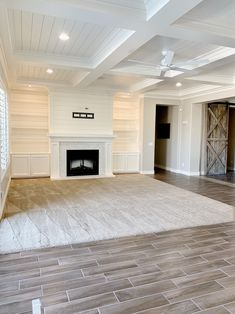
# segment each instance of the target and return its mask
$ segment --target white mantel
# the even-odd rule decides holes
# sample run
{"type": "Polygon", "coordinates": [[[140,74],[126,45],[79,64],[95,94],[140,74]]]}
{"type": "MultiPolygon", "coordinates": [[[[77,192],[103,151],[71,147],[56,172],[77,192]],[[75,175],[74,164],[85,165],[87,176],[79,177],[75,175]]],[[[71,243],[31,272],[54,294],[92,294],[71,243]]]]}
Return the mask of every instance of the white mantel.
{"type": "Polygon", "coordinates": [[[114,137],[112,134],[50,134],[51,160],[51,179],[79,179],[90,178],[111,177],[113,176],[112,167],[112,141],[114,137]],[[99,150],[99,175],[89,176],[82,176],[68,177],[66,173],[66,156],[67,150],[82,150],[84,149],[89,150],[89,149],[93,150],[94,149],[99,150]]]}

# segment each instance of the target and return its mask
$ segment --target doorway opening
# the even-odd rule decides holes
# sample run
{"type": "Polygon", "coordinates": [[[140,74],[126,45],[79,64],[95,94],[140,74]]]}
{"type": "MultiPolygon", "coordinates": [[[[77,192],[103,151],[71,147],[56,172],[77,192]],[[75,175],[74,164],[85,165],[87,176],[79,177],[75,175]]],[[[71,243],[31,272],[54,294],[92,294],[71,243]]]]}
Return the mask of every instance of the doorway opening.
{"type": "Polygon", "coordinates": [[[156,105],[155,129],[155,147],[154,166],[155,174],[160,169],[167,169],[170,156],[169,155],[170,147],[171,143],[170,142],[171,137],[172,111],[172,106],[158,105],[156,105]]]}

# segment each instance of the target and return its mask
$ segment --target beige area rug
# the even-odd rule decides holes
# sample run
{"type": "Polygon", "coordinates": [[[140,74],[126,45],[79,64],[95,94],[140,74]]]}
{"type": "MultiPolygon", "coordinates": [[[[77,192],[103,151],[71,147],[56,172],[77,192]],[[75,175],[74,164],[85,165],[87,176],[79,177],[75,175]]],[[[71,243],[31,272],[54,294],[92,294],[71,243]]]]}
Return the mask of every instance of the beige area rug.
{"type": "Polygon", "coordinates": [[[5,216],[0,225],[0,253],[12,252],[21,250],[75,243],[147,233],[156,232],[173,229],[232,221],[234,217],[234,211],[233,207],[173,186],[143,175],[121,175],[114,178],[102,179],[55,181],[44,179],[13,180],[10,188],[5,216]]]}

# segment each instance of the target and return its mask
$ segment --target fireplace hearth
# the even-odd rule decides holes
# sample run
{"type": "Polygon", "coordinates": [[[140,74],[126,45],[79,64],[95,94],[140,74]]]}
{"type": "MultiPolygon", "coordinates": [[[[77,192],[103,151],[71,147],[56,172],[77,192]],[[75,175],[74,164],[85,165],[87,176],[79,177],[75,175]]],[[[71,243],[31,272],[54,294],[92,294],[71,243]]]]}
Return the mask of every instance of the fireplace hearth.
{"type": "Polygon", "coordinates": [[[95,175],[99,175],[99,150],[67,150],[67,176],[84,176],[95,175]]]}

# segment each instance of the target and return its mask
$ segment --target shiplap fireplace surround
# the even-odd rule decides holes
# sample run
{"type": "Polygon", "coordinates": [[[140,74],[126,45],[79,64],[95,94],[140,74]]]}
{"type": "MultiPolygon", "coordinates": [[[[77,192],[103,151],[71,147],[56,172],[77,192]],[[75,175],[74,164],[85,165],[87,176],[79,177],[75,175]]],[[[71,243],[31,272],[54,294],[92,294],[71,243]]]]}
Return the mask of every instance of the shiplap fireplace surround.
{"type": "Polygon", "coordinates": [[[90,178],[109,177],[113,177],[112,156],[112,145],[113,135],[83,135],[79,136],[75,135],[61,135],[50,135],[51,149],[51,179],[77,179],[90,178]],[[67,154],[67,150],[99,150],[99,175],[81,176],[67,176],[67,172],[66,168],[67,164],[66,156],[67,154]]]}

